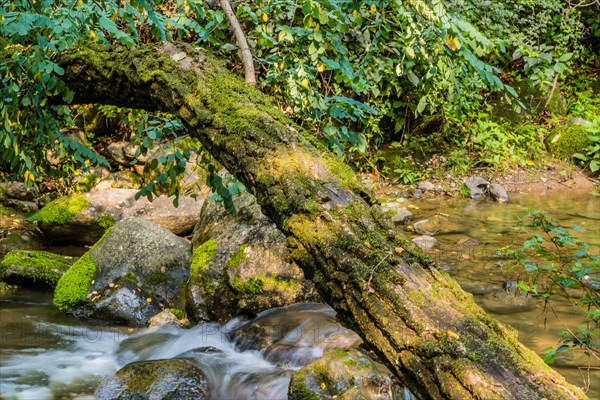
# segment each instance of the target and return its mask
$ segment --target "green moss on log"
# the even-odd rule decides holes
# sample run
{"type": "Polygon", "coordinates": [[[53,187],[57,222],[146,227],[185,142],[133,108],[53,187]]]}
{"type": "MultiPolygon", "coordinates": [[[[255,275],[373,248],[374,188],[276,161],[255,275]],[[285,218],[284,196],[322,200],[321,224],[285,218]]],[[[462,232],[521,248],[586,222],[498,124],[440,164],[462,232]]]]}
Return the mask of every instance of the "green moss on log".
{"type": "Polygon", "coordinates": [[[84,196],[77,196],[73,197],[65,197],[54,200],[45,206],[34,216],[34,220],[43,225],[63,225],[69,223],[89,205],[88,199],[84,196]]]}

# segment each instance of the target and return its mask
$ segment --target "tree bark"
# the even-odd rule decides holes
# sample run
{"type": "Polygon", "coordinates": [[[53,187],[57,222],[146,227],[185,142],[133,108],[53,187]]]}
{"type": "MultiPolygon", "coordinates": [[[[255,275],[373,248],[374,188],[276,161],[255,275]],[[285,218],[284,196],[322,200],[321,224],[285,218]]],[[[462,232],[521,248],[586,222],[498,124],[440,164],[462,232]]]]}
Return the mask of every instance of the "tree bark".
{"type": "Polygon", "coordinates": [[[178,115],[209,151],[256,196],[264,212],[288,238],[292,256],[317,287],[321,295],[337,312],[342,322],[359,333],[365,341],[418,398],[449,399],[584,399],[586,395],[549,367],[534,353],[518,342],[516,333],[490,317],[454,281],[390,224],[371,193],[366,190],[351,170],[291,122],[270,103],[268,98],[233,75],[222,64],[207,53],[182,44],[134,49],[104,48],[83,49],[62,55],[58,61],[65,70],[64,80],[75,93],[75,102],[98,103],[171,112],[178,115]]]}

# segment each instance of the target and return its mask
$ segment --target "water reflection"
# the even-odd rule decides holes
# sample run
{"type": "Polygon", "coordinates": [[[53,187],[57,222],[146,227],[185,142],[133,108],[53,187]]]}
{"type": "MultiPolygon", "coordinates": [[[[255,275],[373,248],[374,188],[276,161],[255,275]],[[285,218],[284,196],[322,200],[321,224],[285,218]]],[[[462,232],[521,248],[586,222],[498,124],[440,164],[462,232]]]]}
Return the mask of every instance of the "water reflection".
{"type": "MultiPolygon", "coordinates": [[[[462,198],[450,199],[423,199],[413,203],[416,207],[413,211],[416,221],[438,213],[446,214],[463,226],[462,232],[437,235],[440,246],[429,252],[442,267],[453,275],[465,290],[472,293],[476,301],[494,317],[518,330],[520,341],[541,355],[547,347],[557,347],[561,332],[567,327],[575,328],[583,322],[582,313],[568,301],[554,297],[550,307],[540,300],[526,297],[505,284],[518,281],[523,271],[507,268],[508,260],[496,251],[501,247],[513,244],[521,244],[531,234],[520,230],[520,221],[530,210],[537,209],[544,211],[554,220],[567,228],[574,236],[591,245],[592,254],[600,253],[600,198],[592,196],[588,193],[566,192],[559,195],[515,195],[508,204],[499,204],[488,201],[478,201],[462,198]],[[573,228],[574,224],[583,229],[573,228]]],[[[589,388],[588,395],[593,399],[600,399],[600,363],[597,358],[588,356],[579,350],[563,353],[552,365],[572,383],[589,388]]]]}

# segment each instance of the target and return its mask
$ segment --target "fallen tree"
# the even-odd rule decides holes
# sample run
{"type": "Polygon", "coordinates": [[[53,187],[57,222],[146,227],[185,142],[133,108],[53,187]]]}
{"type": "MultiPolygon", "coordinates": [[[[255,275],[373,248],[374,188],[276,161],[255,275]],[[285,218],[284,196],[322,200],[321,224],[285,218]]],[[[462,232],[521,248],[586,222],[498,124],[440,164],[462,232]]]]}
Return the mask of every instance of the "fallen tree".
{"type": "Polygon", "coordinates": [[[352,171],[277,110],[264,95],[229,72],[225,66],[208,54],[183,44],[135,48],[85,48],[62,54],[57,61],[66,70],[63,79],[75,93],[75,102],[111,104],[120,106],[166,111],[178,115],[215,158],[243,183],[257,198],[263,210],[287,237],[293,258],[316,285],[322,297],[336,310],[341,321],[359,334],[408,388],[420,398],[478,399],[583,399],[586,395],[549,367],[534,353],[518,342],[516,333],[488,316],[447,274],[439,270],[427,256],[391,226],[370,192],[364,188],[352,171]]]}

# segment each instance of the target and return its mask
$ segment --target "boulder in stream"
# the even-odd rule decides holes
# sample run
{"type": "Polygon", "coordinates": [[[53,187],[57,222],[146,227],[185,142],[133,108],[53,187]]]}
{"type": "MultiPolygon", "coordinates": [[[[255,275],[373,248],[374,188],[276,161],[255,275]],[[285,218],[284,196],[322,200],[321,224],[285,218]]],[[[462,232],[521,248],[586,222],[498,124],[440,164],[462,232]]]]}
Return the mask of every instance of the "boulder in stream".
{"type": "Polygon", "coordinates": [[[110,189],[103,191],[98,191],[77,195],[59,198],[48,203],[33,217],[46,238],[54,242],[91,244],[100,239],[106,230],[122,219],[131,218],[145,219],[156,223],[176,234],[186,233],[192,230],[198,219],[198,210],[202,207],[202,202],[188,196],[179,196],[179,208],[174,206],[171,198],[164,196],[158,196],[151,202],[144,198],[135,201],[136,189],[110,189]]]}
{"type": "Polygon", "coordinates": [[[38,251],[12,250],[5,255],[0,264],[0,280],[10,283],[21,284],[31,284],[55,287],[60,278],[71,266],[76,260],[75,258],[56,254],[44,251],[38,251]]]}
{"type": "Polygon", "coordinates": [[[425,235],[421,235],[411,240],[417,245],[417,246],[424,250],[430,250],[439,247],[439,241],[433,237],[431,236],[425,235]]]}
{"type": "Polygon", "coordinates": [[[289,252],[285,237],[268,218],[263,215],[254,197],[246,192],[235,198],[234,203],[238,212],[236,217],[231,216],[222,205],[211,201],[205,202],[195,229],[192,241],[194,249],[191,266],[191,278],[186,290],[188,316],[196,320],[215,320],[224,321],[242,313],[253,315],[264,310],[304,301],[318,300],[314,285],[304,278],[302,270],[295,264],[288,260],[289,252]]]}
{"type": "Polygon", "coordinates": [[[389,202],[387,203],[383,203],[381,207],[384,212],[389,215],[390,219],[394,224],[399,225],[404,225],[414,218],[414,216],[402,203],[396,202],[389,202]]]}
{"type": "Polygon", "coordinates": [[[509,202],[509,197],[504,187],[497,183],[491,183],[483,178],[476,176],[474,176],[467,179],[464,183],[465,186],[468,190],[471,198],[477,200],[484,199],[489,195],[493,200],[502,203],[509,202]]]}
{"type": "Polygon", "coordinates": [[[183,308],[182,299],[182,291],[189,277],[189,268],[191,256],[191,247],[188,241],[149,221],[138,219],[127,219],[118,223],[65,273],[58,283],[54,294],[54,304],[61,310],[72,313],[77,316],[122,322],[131,325],[145,325],[150,318],[166,307],[183,308]]]}
{"type": "Polygon", "coordinates": [[[374,361],[363,353],[355,349],[335,349],[327,352],[319,359],[294,373],[290,383],[288,394],[290,400],[323,399],[341,399],[348,400],[355,399],[374,400],[395,399],[394,393],[399,393],[401,389],[394,379],[393,375],[384,365],[374,361]]]}
{"type": "Polygon", "coordinates": [[[239,350],[256,350],[261,352],[267,360],[275,364],[295,368],[302,367],[307,365],[321,356],[323,352],[331,349],[350,348],[356,347],[362,343],[361,338],[354,332],[342,326],[335,318],[336,312],[328,305],[316,303],[299,303],[290,306],[268,310],[260,313],[256,318],[246,321],[241,320],[233,321],[228,324],[230,331],[229,336],[239,350]]]}
{"type": "Polygon", "coordinates": [[[478,176],[469,177],[464,183],[469,192],[470,197],[475,200],[482,199],[486,196],[487,187],[489,186],[489,182],[483,178],[478,176]]]}
{"type": "Polygon", "coordinates": [[[193,361],[182,359],[170,359],[135,362],[127,365],[118,371],[115,376],[103,382],[96,393],[96,400],[155,400],[159,399],[182,400],[194,399],[199,400],[210,400],[210,392],[206,378],[203,372],[193,361]]]}

